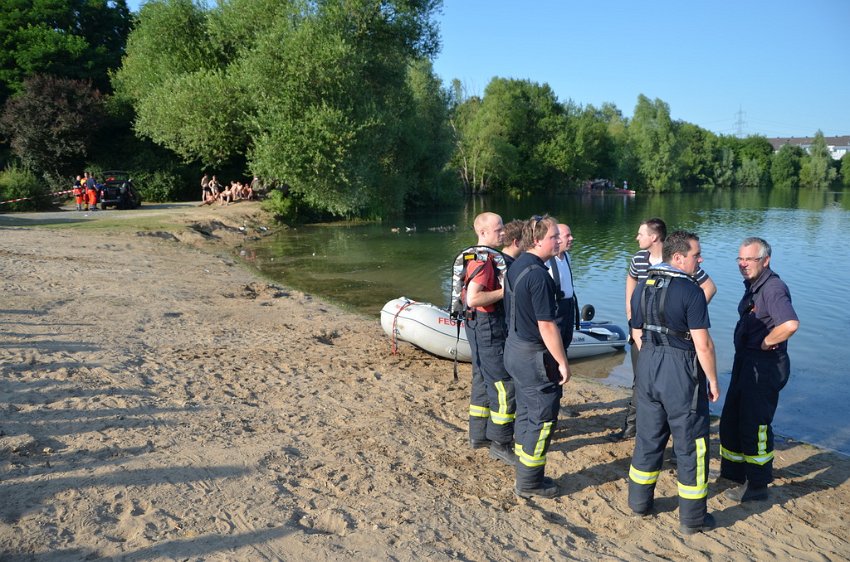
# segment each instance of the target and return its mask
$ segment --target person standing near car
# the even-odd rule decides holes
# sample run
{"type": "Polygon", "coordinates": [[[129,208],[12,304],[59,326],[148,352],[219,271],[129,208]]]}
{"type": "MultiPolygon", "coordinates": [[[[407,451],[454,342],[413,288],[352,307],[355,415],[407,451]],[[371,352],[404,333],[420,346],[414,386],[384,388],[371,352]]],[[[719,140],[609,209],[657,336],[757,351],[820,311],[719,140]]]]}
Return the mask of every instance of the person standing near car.
{"type": "Polygon", "coordinates": [[[96,211],[98,198],[97,189],[97,185],[92,173],[90,172],[85,172],[86,180],[86,193],[89,210],[96,211]]]}
{"type": "Polygon", "coordinates": [[[73,187],[72,191],[75,198],[76,208],[77,211],[81,211],[83,202],[84,195],[84,191],[83,180],[81,176],[77,175],[73,187]]]}

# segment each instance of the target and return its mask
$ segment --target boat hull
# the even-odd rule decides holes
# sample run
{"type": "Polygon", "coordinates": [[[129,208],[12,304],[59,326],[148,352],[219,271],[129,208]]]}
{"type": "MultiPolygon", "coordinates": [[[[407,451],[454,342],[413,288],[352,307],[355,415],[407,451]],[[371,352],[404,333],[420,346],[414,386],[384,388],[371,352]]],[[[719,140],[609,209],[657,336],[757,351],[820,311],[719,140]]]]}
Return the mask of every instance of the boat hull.
{"type": "MultiPolygon", "coordinates": [[[[471,352],[462,321],[460,325],[460,333],[458,338],[458,322],[452,319],[446,310],[429,303],[419,302],[402,297],[387,302],[381,310],[381,324],[385,333],[396,340],[408,342],[428,352],[443,358],[454,359],[456,354],[459,362],[471,362],[471,352]]],[[[623,349],[628,340],[625,330],[609,322],[581,322],[581,329],[575,331],[568,352],[568,359],[576,359],[614,352],[623,349]]]]}

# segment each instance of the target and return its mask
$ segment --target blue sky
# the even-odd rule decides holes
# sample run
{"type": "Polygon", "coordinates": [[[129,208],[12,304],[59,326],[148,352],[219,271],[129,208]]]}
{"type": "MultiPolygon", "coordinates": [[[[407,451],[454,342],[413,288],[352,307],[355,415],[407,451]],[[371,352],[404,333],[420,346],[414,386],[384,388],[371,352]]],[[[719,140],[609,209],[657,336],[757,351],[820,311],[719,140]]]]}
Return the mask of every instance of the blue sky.
{"type": "MultiPolygon", "coordinates": [[[[445,0],[439,20],[442,48],[433,66],[447,87],[457,77],[470,95],[482,94],[493,76],[547,83],[562,102],[570,99],[579,105],[613,103],[629,118],[640,94],[669,103],[672,118],[693,123],[717,133],[773,136],[812,136],[819,128],[827,136],[850,135],[850,0],[615,0],[589,1],[445,0]]],[[[132,10],[138,8],[139,0],[128,1],[132,10]]]]}

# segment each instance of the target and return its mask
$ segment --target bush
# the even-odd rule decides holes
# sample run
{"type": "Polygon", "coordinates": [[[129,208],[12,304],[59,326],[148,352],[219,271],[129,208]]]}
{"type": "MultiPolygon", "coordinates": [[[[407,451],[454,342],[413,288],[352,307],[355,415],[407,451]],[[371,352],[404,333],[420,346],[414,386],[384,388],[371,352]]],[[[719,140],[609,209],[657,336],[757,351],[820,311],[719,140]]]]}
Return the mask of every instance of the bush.
{"type": "Polygon", "coordinates": [[[273,215],[278,222],[291,223],[297,219],[297,206],[291,197],[287,195],[280,189],[274,189],[269,192],[267,197],[262,203],[262,208],[273,215]]]}
{"type": "Polygon", "coordinates": [[[43,209],[49,206],[51,201],[45,184],[39,180],[31,171],[23,167],[13,164],[0,172],[0,201],[5,201],[22,198],[28,198],[28,200],[15,203],[0,204],[0,211],[29,211],[43,209]]]}
{"type": "Polygon", "coordinates": [[[180,196],[183,190],[181,188],[183,181],[182,177],[178,174],[171,171],[158,170],[151,172],[145,171],[131,174],[135,186],[139,191],[144,202],[163,202],[180,200],[180,196]]]}

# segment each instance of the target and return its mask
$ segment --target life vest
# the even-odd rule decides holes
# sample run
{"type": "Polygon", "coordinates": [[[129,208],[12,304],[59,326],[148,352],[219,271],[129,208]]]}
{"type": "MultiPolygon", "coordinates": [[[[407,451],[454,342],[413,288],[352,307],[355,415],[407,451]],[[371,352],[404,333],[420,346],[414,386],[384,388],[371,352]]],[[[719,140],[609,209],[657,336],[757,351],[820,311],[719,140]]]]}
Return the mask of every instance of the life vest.
{"type": "Polygon", "coordinates": [[[692,277],[665,264],[649,267],[648,275],[640,301],[640,310],[644,323],[640,326],[641,330],[648,331],[654,344],[659,345],[669,345],[669,335],[691,341],[691,335],[689,331],[684,332],[671,329],[666,324],[665,309],[667,290],[673,278],[680,278],[688,280],[698,286],[697,281],[692,277]]]}
{"type": "Polygon", "coordinates": [[[449,308],[450,316],[455,320],[461,318],[467,307],[464,301],[465,291],[470,281],[478,274],[480,270],[474,270],[470,275],[466,275],[467,267],[470,262],[475,261],[485,262],[481,267],[490,263],[502,274],[506,271],[507,265],[504,254],[497,250],[488,246],[477,245],[466,248],[456,256],[452,266],[452,285],[449,308]]]}
{"type": "MultiPolygon", "coordinates": [[[[477,245],[466,248],[456,256],[452,266],[452,286],[449,307],[450,317],[454,320],[457,327],[457,336],[456,345],[459,340],[461,327],[467,307],[464,301],[465,291],[470,281],[478,274],[478,270],[473,271],[470,276],[465,273],[470,262],[475,261],[485,262],[481,267],[488,264],[493,264],[502,274],[507,270],[506,256],[499,251],[488,246],[477,245]]],[[[457,354],[455,355],[454,366],[454,380],[458,380],[457,354]]]]}

